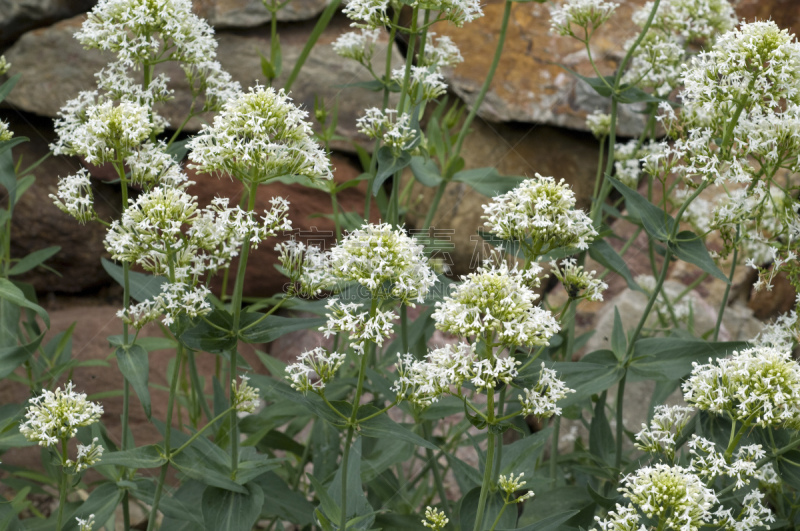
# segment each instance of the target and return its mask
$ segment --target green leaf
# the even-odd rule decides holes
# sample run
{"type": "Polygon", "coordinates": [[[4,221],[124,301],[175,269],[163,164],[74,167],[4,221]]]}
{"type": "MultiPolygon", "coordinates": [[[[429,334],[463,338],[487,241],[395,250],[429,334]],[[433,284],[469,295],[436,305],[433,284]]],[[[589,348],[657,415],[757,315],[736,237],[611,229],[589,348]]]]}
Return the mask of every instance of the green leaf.
{"type": "Polygon", "coordinates": [[[7,279],[0,278],[0,298],[27,309],[33,310],[40,317],[41,317],[48,329],[50,326],[50,322],[48,314],[43,308],[27,299],[22,292],[14,283],[7,279]]]}
{"type": "MultiPolygon", "coordinates": [[[[361,475],[362,441],[360,437],[355,439],[350,448],[350,454],[348,459],[347,480],[347,504],[345,508],[345,514],[348,519],[348,528],[351,528],[350,522],[355,519],[359,519],[357,524],[351,527],[358,529],[370,529],[375,517],[368,517],[375,514],[366,497],[362,486],[361,475]],[[358,518],[367,516],[364,520],[358,518]]],[[[341,466],[327,490],[331,500],[335,502],[338,508],[342,507],[342,476],[343,470],[341,466]]],[[[326,509],[326,513],[330,519],[334,517],[326,509]]]]}
{"type": "MultiPolygon", "coordinates": [[[[195,326],[190,328],[180,335],[180,341],[189,348],[196,351],[204,351],[214,353],[220,353],[230,351],[236,348],[238,338],[230,331],[233,326],[233,317],[230,313],[220,309],[215,309],[195,326]]],[[[246,325],[245,318],[248,314],[244,313],[242,325],[246,325]]]]}
{"type": "Polygon", "coordinates": [[[29,141],[29,138],[22,136],[18,136],[6,141],[0,142],[0,154],[4,154],[11,149],[16,146],[22,143],[29,141]]]}
{"type": "Polygon", "coordinates": [[[121,346],[116,349],[115,353],[119,370],[134,389],[144,409],[146,415],[149,419],[151,415],[151,400],[148,386],[149,364],[149,356],[147,350],[137,344],[129,346],[121,346]]]}
{"type": "Polygon", "coordinates": [[[218,487],[223,490],[231,491],[243,494],[248,494],[248,490],[229,478],[230,471],[223,472],[219,469],[212,466],[212,462],[204,455],[190,447],[170,459],[174,467],[187,476],[210,486],[218,487]]]}
{"type": "Polygon", "coordinates": [[[21,78],[21,74],[16,74],[0,85],[0,102],[4,101],[8,96],[18,82],[21,78]]]}
{"type": "Polygon", "coordinates": [[[626,201],[626,206],[630,214],[641,220],[644,228],[651,236],[659,241],[666,242],[675,224],[674,218],[658,207],[653,204],[649,201],[637,191],[630,188],[613,177],[605,176],[617,189],[622,194],[626,201]]]}
{"type": "Polygon", "coordinates": [[[366,483],[370,482],[394,464],[407,461],[412,458],[414,451],[414,446],[398,438],[386,438],[380,439],[364,438],[362,443],[364,448],[364,452],[362,456],[362,481],[366,483]]]}
{"type": "Polygon", "coordinates": [[[460,171],[454,174],[452,180],[456,182],[462,182],[468,185],[480,194],[490,197],[506,193],[520,185],[525,179],[525,177],[511,176],[501,176],[494,167],[460,171]]]}
{"type": "Polygon", "coordinates": [[[86,501],[68,516],[64,518],[63,531],[78,531],[77,518],[87,519],[91,514],[95,515],[95,521],[104,523],[110,519],[122,498],[124,491],[112,483],[105,483],[93,490],[86,501]]]}
{"type": "Polygon", "coordinates": [[[250,531],[258,520],[264,499],[264,493],[260,486],[254,483],[246,484],[247,493],[233,492],[216,487],[208,486],[202,495],[202,511],[207,531],[250,531]]]}
{"type": "MultiPolygon", "coordinates": [[[[9,197],[8,201],[9,205],[15,204],[17,200],[17,187],[18,183],[12,154],[10,151],[4,152],[0,151],[0,183],[8,192],[9,197]]],[[[10,212],[4,210],[5,217],[10,215],[10,212]]],[[[1,147],[6,143],[0,143],[1,147]]]]}
{"type": "Polygon", "coordinates": [[[721,280],[730,285],[730,281],[717,266],[711,257],[702,239],[691,231],[681,231],[676,237],[675,241],[669,241],[668,246],[673,253],[679,258],[687,262],[694,264],[704,271],[721,280]]]}
{"type": "Polygon", "coordinates": [[[657,103],[665,100],[648,93],[633,85],[624,85],[619,91],[616,98],[619,103],[628,104],[632,103],[645,102],[657,103]]]}
{"type": "Polygon", "coordinates": [[[623,361],[627,352],[628,344],[627,338],[622,324],[618,308],[615,305],[614,310],[614,321],[611,342],[612,351],[619,362],[623,361]]]}
{"type": "Polygon", "coordinates": [[[38,348],[45,334],[41,334],[28,344],[23,345],[19,345],[0,348],[0,378],[4,378],[16,370],[20,366],[27,361],[38,348]]]}
{"type": "Polygon", "coordinates": [[[161,466],[168,461],[163,454],[163,450],[158,445],[148,445],[127,450],[103,454],[101,464],[108,465],[120,466],[131,469],[141,469],[156,468],[161,466]]]}
{"type": "MultiPolygon", "coordinates": [[[[562,524],[579,513],[579,511],[574,510],[563,512],[543,518],[535,523],[521,527],[516,529],[516,531],[555,531],[559,530],[562,524]]],[[[500,529],[499,531],[513,531],[510,529],[500,529]]],[[[542,0],[533,0],[538,2],[542,0]]],[[[518,2],[519,0],[514,0],[518,2]]]]}
{"type": "MultiPolygon", "coordinates": [[[[312,329],[316,329],[325,324],[327,318],[311,318],[285,317],[274,315],[270,315],[257,324],[243,331],[239,334],[241,340],[247,343],[268,343],[290,332],[312,329]]],[[[251,313],[250,316],[260,317],[259,314],[251,313]]]]}
{"type": "MultiPolygon", "coordinates": [[[[471,530],[475,528],[478,507],[482,488],[478,487],[468,492],[461,500],[459,512],[461,529],[466,530],[471,530]]],[[[499,492],[490,492],[487,497],[485,510],[481,529],[490,529],[504,505],[504,500],[502,496],[499,492]]],[[[516,527],[517,519],[517,512],[513,506],[512,508],[504,510],[497,524],[498,527],[507,528],[512,529],[516,527]]]]}
{"type": "Polygon", "coordinates": [[[166,152],[173,157],[174,161],[178,163],[182,162],[188,153],[188,149],[187,145],[191,138],[186,138],[181,140],[177,140],[168,146],[166,152]]]}
{"type": "Polygon", "coordinates": [[[365,81],[334,85],[335,88],[361,88],[366,89],[370,91],[377,92],[383,90],[385,86],[384,82],[380,80],[373,80],[369,81],[365,81]]]}
{"type": "MultiPolygon", "coordinates": [[[[161,293],[161,286],[168,280],[163,277],[144,274],[132,271],[129,271],[129,280],[130,296],[138,302],[153,298],[161,293]]],[[[104,269],[120,286],[124,286],[123,268],[102,257],[101,262],[104,269]]]]}
{"type": "Polygon", "coordinates": [[[254,481],[268,494],[265,498],[261,512],[262,516],[277,516],[283,520],[287,520],[300,526],[313,525],[313,517],[314,507],[302,493],[292,490],[289,486],[281,477],[274,473],[268,472],[254,481]]]}
{"type": "Polygon", "coordinates": [[[276,70],[271,63],[264,55],[259,52],[260,59],[260,63],[263,76],[268,80],[273,80],[277,77],[276,70]]]}
{"type": "Polygon", "coordinates": [[[36,267],[60,251],[61,247],[57,246],[53,246],[35,251],[18,261],[8,272],[9,276],[19,275],[28,271],[36,267]]]}
{"type": "Polygon", "coordinates": [[[670,337],[646,338],[640,339],[635,343],[633,357],[628,369],[633,381],[645,379],[651,379],[659,381],[673,381],[684,377],[691,373],[693,362],[706,362],[711,358],[725,357],[733,351],[748,348],[748,342],[708,342],[700,340],[670,337]]]}
{"type": "Polygon", "coordinates": [[[562,64],[559,64],[559,66],[577,78],[584,81],[600,95],[606,98],[612,97],[613,92],[611,88],[614,86],[615,80],[614,76],[594,77],[590,78],[582,75],[562,64]]]}
{"type": "Polygon", "coordinates": [[[524,473],[526,477],[530,478],[534,476],[536,471],[536,462],[538,459],[551,435],[552,428],[547,428],[538,432],[529,435],[511,444],[504,446],[503,451],[500,469],[500,473],[507,475],[511,473],[517,474],[524,473]]]}
{"type": "Polygon", "coordinates": [[[482,477],[479,471],[454,455],[445,452],[445,455],[453,471],[454,476],[461,492],[468,492],[475,487],[479,487],[482,483],[482,477]]]}
{"type": "MultiPolygon", "coordinates": [[[[387,414],[382,414],[365,421],[359,422],[360,429],[362,436],[378,438],[378,439],[391,437],[433,450],[438,450],[437,446],[390,419],[387,414]]],[[[358,412],[358,417],[363,418],[380,411],[374,406],[370,404],[366,404],[359,407],[358,412]]]]}
{"type": "Polygon", "coordinates": [[[568,394],[566,398],[557,403],[562,408],[575,404],[581,403],[593,395],[606,390],[619,381],[624,373],[624,369],[618,366],[616,358],[611,351],[596,351],[586,356],[579,362],[557,362],[552,364],[551,368],[557,372],[558,376],[570,388],[577,392],[568,394]],[[588,357],[599,352],[604,354],[601,359],[599,355],[592,358],[588,357]]]}
{"type": "MultiPolygon", "coordinates": [[[[177,348],[177,342],[171,338],[163,337],[137,337],[135,343],[149,352],[152,352],[160,350],[171,350],[177,348]]],[[[114,346],[124,346],[123,335],[112,335],[107,338],[110,344],[114,346]]]]}
{"type": "Polygon", "coordinates": [[[564,486],[539,491],[533,499],[526,502],[525,510],[519,522],[520,526],[532,526],[521,528],[533,531],[549,531],[559,529],[577,529],[579,525],[589,528],[593,522],[595,504],[584,486],[564,486]],[[549,518],[560,518],[571,512],[575,515],[564,520],[564,527],[554,525],[549,518]]]}
{"type": "Polygon", "coordinates": [[[608,420],[605,413],[606,399],[607,393],[602,393],[595,406],[590,428],[589,440],[590,452],[602,460],[609,465],[613,465],[612,452],[615,448],[615,440],[608,420]]]}
{"type": "Polygon", "coordinates": [[[636,283],[627,265],[623,259],[611,245],[604,239],[598,239],[590,244],[589,251],[590,257],[602,265],[624,278],[629,288],[638,291],[642,291],[640,287],[636,283]]]}
{"type": "Polygon", "coordinates": [[[442,180],[438,167],[433,160],[420,156],[413,156],[410,163],[410,166],[412,173],[416,180],[425,186],[430,187],[434,187],[439,186],[442,180]]]}
{"type": "Polygon", "coordinates": [[[386,180],[392,175],[406,167],[411,163],[411,157],[410,152],[402,151],[397,157],[389,146],[384,146],[379,149],[377,157],[378,164],[377,169],[377,173],[373,183],[372,195],[377,195],[378,191],[386,180]]]}

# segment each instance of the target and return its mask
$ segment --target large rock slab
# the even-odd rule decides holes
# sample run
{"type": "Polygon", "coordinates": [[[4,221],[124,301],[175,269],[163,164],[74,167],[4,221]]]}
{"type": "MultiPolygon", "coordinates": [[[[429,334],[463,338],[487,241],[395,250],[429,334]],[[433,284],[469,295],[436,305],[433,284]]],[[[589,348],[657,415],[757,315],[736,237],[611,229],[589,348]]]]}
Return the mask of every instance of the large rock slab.
{"type": "MultiPolygon", "coordinates": [[[[252,27],[261,25],[271,20],[271,14],[265,7],[261,0],[194,0],[193,2],[196,13],[218,29],[237,27],[252,27]]],[[[277,13],[277,21],[295,21],[311,19],[320,13],[329,3],[325,0],[293,0],[277,13]]]]}
{"type": "MultiPolygon", "coordinates": [[[[598,95],[586,83],[579,81],[559,65],[563,65],[583,75],[595,78],[585,47],[575,39],[554,35],[549,32],[550,20],[548,3],[519,3],[512,6],[511,18],[502,56],[493,83],[479,111],[480,116],[495,122],[534,122],[585,130],[585,115],[597,109],[609,111],[609,100],[598,95]]],[[[449,24],[438,24],[435,29],[438,33],[450,35],[462,51],[465,61],[457,66],[449,76],[449,82],[456,93],[470,105],[474,102],[491,64],[502,20],[503,2],[494,1],[484,5],[485,16],[459,29],[449,24]]],[[[617,0],[620,5],[608,22],[597,31],[591,42],[592,55],[603,76],[613,74],[623,56],[622,46],[640,30],[631,22],[631,14],[644,4],[646,0],[617,0]]],[[[772,18],[782,27],[795,31],[800,30],[800,9],[794,0],[742,0],[736,8],[740,18],[747,21],[772,18]]],[[[635,113],[636,105],[620,105],[619,132],[622,136],[634,136],[640,132],[644,123],[642,116],[635,113]]]]}
{"type": "Polygon", "coordinates": [[[59,20],[71,17],[88,10],[95,4],[97,0],[0,0],[0,45],[7,45],[24,33],[35,28],[49,25],[59,20]]]}
{"type": "MultiPolygon", "coordinates": [[[[11,73],[22,73],[21,80],[7,101],[20,109],[43,116],[55,117],[65,102],[84,90],[94,90],[96,83],[94,75],[112,59],[111,54],[93,50],[86,50],[72,37],[83,21],[83,15],[23,35],[5,54],[14,67],[11,73]]],[[[348,18],[341,16],[335,18],[323,34],[311,53],[294,85],[291,96],[296,103],[313,113],[315,98],[320,98],[328,109],[338,104],[338,134],[348,138],[356,137],[356,119],[363,114],[364,108],[382,105],[382,94],[359,88],[343,88],[347,84],[372,80],[369,74],[359,63],[336,56],[331,45],[339,35],[350,30],[348,18]]],[[[218,33],[218,60],[244,88],[265,83],[261,71],[261,53],[269,54],[269,39],[265,31],[235,33],[218,33]]],[[[174,63],[164,63],[164,71],[172,80],[171,87],[175,89],[175,98],[157,110],[175,127],[183,121],[191,104],[191,95],[182,70],[174,63]]],[[[313,21],[282,27],[280,31],[284,70],[282,76],[276,80],[275,87],[283,86],[313,27],[313,21]]],[[[379,49],[388,44],[388,35],[376,49],[374,68],[379,72],[384,70],[385,53],[379,49]]],[[[188,123],[185,130],[191,132],[199,130],[202,120],[195,118],[188,123]]],[[[348,140],[332,144],[339,149],[354,149],[348,140]]],[[[403,59],[395,47],[393,64],[401,64],[403,59]]],[[[203,119],[210,121],[212,116],[204,115],[203,119]]]]}

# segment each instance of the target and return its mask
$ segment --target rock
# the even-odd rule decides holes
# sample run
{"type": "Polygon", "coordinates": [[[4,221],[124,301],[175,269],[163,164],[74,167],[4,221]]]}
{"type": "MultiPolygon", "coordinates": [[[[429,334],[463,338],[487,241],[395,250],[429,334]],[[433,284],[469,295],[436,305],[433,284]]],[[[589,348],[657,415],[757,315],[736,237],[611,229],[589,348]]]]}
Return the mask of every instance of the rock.
{"type": "Polygon", "coordinates": [[[771,320],[796,308],[797,294],[794,288],[788,279],[786,273],[781,272],[773,280],[773,289],[769,291],[763,290],[758,292],[752,291],[748,306],[760,320],[771,320]]]}
{"type": "MultiPolygon", "coordinates": [[[[6,101],[21,109],[44,116],[55,117],[65,102],[83,90],[94,90],[96,86],[94,74],[106,65],[113,56],[96,50],[84,50],[73,34],[82,23],[83,17],[79,16],[24,35],[6,52],[6,57],[14,66],[11,73],[22,73],[22,79],[6,101]]],[[[338,104],[338,134],[348,138],[356,138],[356,119],[362,115],[365,108],[382,105],[382,94],[359,88],[342,88],[346,84],[372,80],[370,75],[359,63],[335,55],[331,45],[340,34],[350,30],[348,20],[343,16],[337,16],[330,24],[311,53],[292,90],[292,98],[309,112],[313,112],[315,98],[320,98],[328,109],[338,104]]],[[[268,34],[260,30],[240,34],[218,33],[218,60],[244,88],[263,82],[260,53],[270,53],[268,34]]],[[[184,75],[176,63],[164,63],[165,72],[173,81],[170,86],[175,89],[175,98],[158,110],[174,126],[182,123],[191,104],[191,95],[184,75]]],[[[275,81],[278,88],[284,84],[313,27],[313,22],[281,27],[280,34],[284,66],[282,76],[275,81]]],[[[385,54],[376,49],[374,68],[383,72],[385,54]]],[[[185,127],[186,132],[197,132],[202,121],[195,117],[185,127]]],[[[352,144],[348,141],[336,141],[331,147],[353,151],[352,144]]],[[[401,64],[402,58],[396,50],[392,64],[401,64]]],[[[204,119],[210,121],[212,116],[204,115],[204,119]]]]}
{"type": "MultiPolygon", "coordinates": [[[[195,12],[217,29],[240,27],[252,27],[261,25],[271,20],[271,13],[264,7],[264,3],[260,0],[193,0],[195,12]]],[[[328,3],[326,0],[293,0],[277,13],[277,21],[295,21],[311,19],[323,11],[328,3]]]]}
{"type": "Polygon", "coordinates": [[[71,17],[88,10],[95,4],[97,0],[0,0],[0,45],[8,45],[25,32],[35,28],[49,25],[59,20],[71,17]]]}
{"type": "Polygon", "coordinates": [[[800,9],[798,9],[797,3],[792,0],[740,0],[736,7],[737,14],[739,15],[741,20],[751,22],[755,20],[772,20],[781,28],[786,29],[795,34],[800,33],[800,9]]]}
{"type": "MultiPolygon", "coordinates": [[[[495,167],[501,175],[512,175],[532,177],[537,173],[558,179],[563,178],[572,186],[578,200],[578,208],[587,208],[591,197],[600,145],[589,135],[578,134],[547,126],[534,127],[508,124],[488,124],[479,119],[472,124],[472,133],[466,137],[462,153],[467,168],[495,167]]],[[[452,182],[448,185],[432,224],[434,238],[447,246],[440,255],[456,274],[464,274],[478,265],[490,248],[476,232],[483,226],[482,206],[491,200],[465,184],[452,182]]],[[[411,205],[408,218],[411,225],[418,227],[422,225],[436,190],[415,182],[411,195],[411,205]]]]}

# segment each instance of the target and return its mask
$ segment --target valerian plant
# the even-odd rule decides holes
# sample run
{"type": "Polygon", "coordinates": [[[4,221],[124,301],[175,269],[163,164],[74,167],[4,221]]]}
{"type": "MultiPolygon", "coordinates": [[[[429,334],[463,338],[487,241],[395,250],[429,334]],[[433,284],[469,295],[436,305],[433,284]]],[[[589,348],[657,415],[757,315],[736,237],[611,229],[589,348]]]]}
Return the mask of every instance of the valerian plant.
{"type": "MultiPolygon", "coordinates": [[[[84,46],[112,52],[114,60],[97,74],[97,89],[76,95],[60,110],[52,151],[115,170],[123,198],[118,219],[102,219],[95,210],[90,168],[60,178],[52,202],[78,222],[106,226],[107,270],[123,287],[120,334],[108,338],[124,381],[121,432],[109,433],[103,426],[103,405],[74,389],[68,331],[43,341],[50,322],[30,286],[9,279],[42,264],[57,247],[12,259],[10,247],[13,207],[33,179],[11,156],[20,139],[0,121],[0,183],[8,192],[0,259],[0,377],[26,384],[33,396],[25,405],[0,408],[2,448],[34,443],[42,446],[44,474],[5,467],[11,500],[0,506],[0,520],[8,529],[202,529],[220,531],[261,529],[384,530],[733,530],[798,528],[800,369],[792,354],[799,336],[796,312],[786,313],[749,341],[720,341],[730,289],[739,266],[757,270],[756,288],[770,288],[779,272],[800,288],[797,263],[800,43],[772,22],[738,23],[733,6],[722,0],[653,0],[632,14],[639,33],[625,44],[615,72],[602,72],[593,57],[592,38],[618,15],[615,1],[570,0],[551,3],[551,31],[581,44],[597,77],[579,77],[610,104],[587,116],[587,126],[601,146],[591,207],[581,211],[566,176],[501,177],[494,169],[464,170],[463,144],[501,58],[513,1],[505,0],[497,46],[483,86],[469,111],[444,105],[447,69],[465,60],[451,38],[434,33],[436,23],[463,26],[483,15],[480,3],[469,0],[414,2],[352,0],[343,9],[355,29],[333,42],[334,52],[361,65],[373,80],[359,85],[382,94],[382,105],[365,109],[354,125],[372,145],[371,152],[356,144],[365,173],[350,182],[335,182],[329,155],[338,120],[335,109],[318,102],[312,116],[292,100],[290,88],[339,2],[329,3],[285,82],[276,15],[287,2],[264,2],[271,15],[269,57],[261,55],[265,83],[242,88],[216,61],[213,28],[192,13],[189,0],[101,0],[75,35],[84,46]],[[426,239],[413,238],[404,218],[412,206],[401,182],[405,169],[434,196],[418,228],[429,231],[448,183],[461,181],[488,195],[480,228],[497,247],[479,267],[455,280],[440,273],[426,239]],[[328,249],[287,238],[293,206],[278,196],[259,212],[262,187],[280,180],[329,192],[336,237],[328,249]],[[579,335],[579,308],[603,303],[609,274],[618,275],[647,301],[640,314],[623,318],[617,309],[607,348],[583,353],[591,332],[579,335]],[[274,246],[287,289],[270,299],[245,300],[245,273],[253,248],[274,246]],[[167,348],[175,354],[169,367],[165,419],[152,418],[149,352],[167,348]],[[255,350],[260,366],[244,361],[240,345],[269,343],[289,332],[309,329],[318,334],[318,345],[285,344],[282,359],[255,350]],[[162,65],[178,62],[193,97],[180,123],[170,125],[162,113],[175,90],[162,65]],[[703,330],[688,292],[706,279],[724,286],[714,325],[703,330]],[[650,413],[638,428],[624,414],[626,382],[655,381],[650,413]],[[136,446],[129,428],[130,387],[162,437],[157,444],[136,446]],[[242,188],[239,204],[220,197],[205,206],[192,194],[193,179],[222,178],[242,188]],[[644,117],[641,135],[624,143],[616,139],[620,105],[636,105],[644,117]],[[633,276],[625,263],[626,252],[644,232],[651,275],[633,276]],[[678,294],[667,287],[668,276],[678,260],[696,269],[697,283],[678,294]],[[366,182],[367,200],[359,212],[342,212],[337,193],[366,182]],[[27,497],[35,488],[59,497],[52,514],[40,513],[27,497]],[[393,66],[389,34],[407,42],[405,63],[393,66]],[[610,245],[625,221],[637,227],[623,245],[610,245]],[[214,356],[215,374],[200,374],[196,357],[214,356]],[[164,339],[140,338],[144,325],[161,324],[164,339]],[[564,431],[568,423],[587,428],[569,447],[564,431]],[[201,117],[205,123],[188,139],[183,129],[201,117]],[[143,522],[132,522],[133,503],[147,515],[143,522]],[[681,405],[664,405],[670,393],[681,405]]],[[[18,77],[0,87],[6,95],[18,77]]]]}

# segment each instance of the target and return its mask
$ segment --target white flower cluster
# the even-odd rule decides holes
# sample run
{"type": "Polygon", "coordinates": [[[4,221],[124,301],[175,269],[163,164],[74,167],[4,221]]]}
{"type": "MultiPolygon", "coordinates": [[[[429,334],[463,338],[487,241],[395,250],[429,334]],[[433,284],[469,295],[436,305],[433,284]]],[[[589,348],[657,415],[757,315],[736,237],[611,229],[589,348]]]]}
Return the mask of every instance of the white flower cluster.
{"type": "Polygon", "coordinates": [[[336,372],[345,361],[345,355],[337,352],[329,352],[320,346],[312,350],[304,352],[297,358],[297,362],[286,367],[286,379],[290,380],[292,388],[304,393],[311,391],[322,394],[326,385],[334,376],[336,372]]]}
{"type": "Polygon", "coordinates": [[[436,304],[436,309],[432,316],[438,329],[465,337],[473,336],[479,341],[493,342],[492,336],[497,335],[500,343],[504,345],[531,346],[548,344],[550,337],[561,329],[551,313],[533,304],[539,296],[528,286],[537,285],[538,279],[534,277],[542,270],[535,263],[525,272],[510,268],[503,262],[500,266],[480,266],[476,272],[462,277],[462,282],[454,287],[451,294],[436,304]]]}
{"type": "Polygon", "coordinates": [[[795,311],[791,311],[776,318],[774,322],[765,324],[760,333],[750,342],[756,346],[769,346],[784,351],[792,351],[794,347],[798,342],[798,334],[796,328],[798,324],[798,316],[795,311]]]}
{"type": "Polygon", "coordinates": [[[524,472],[515,477],[513,473],[507,476],[501,474],[498,478],[498,489],[504,493],[506,503],[521,503],[528,499],[532,498],[534,495],[533,491],[528,490],[527,492],[517,498],[512,500],[513,494],[517,491],[522,490],[527,483],[523,478],[524,472]]]}
{"type": "Polygon", "coordinates": [[[423,526],[431,528],[434,531],[441,531],[446,527],[449,522],[449,520],[443,511],[427,506],[426,508],[425,517],[422,521],[423,526]]]}
{"type": "Polygon", "coordinates": [[[575,258],[562,259],[560,266],[555,260],[550,263],[551,267],[550,273],[554,276],[561,282],[570,298],[575,299],[586,299],[592,301],[602,301],[603,297],[602,293],[608,288],[607,284],[601,280],[594,278],[596,271],[588,271],[584,270],[583,266],[578,266],[575,258]]]}
{"type": "Polygon", "coordinates": [[[390,146],[395,153],[412,149],[417,139],[417,132],[410,127],[411,116],[406,113],[398,115],[396,110],[390,109],[384,111],[378,108],[367,108],[364,116],[357,119],[357,130],[371,139],[381,138],[384,145],[390,146]]]}
{"type": "Polygon", "coordinates": [[[68,458],[64,466],[72,469],[73,473],[78,474],[89,467],[94,465],[101,460],[104,449],[102,445],[97,444],[98,439],[96,436],[89,445],[77,444],[77,456],[75,462],[68,458]]]}
{"type": "Polygon", "coordinates": [[[122,321],[139,329],[145,325],[163,316],[162,322],[167,326],[173,324],[179,315],[186,315],[192,318],[209,313],[212,309],[207,299],[212,293],[204,285],[191,285],[181,282],[164,282],[161,286],[161,293],[152,298],[130,306],[126,309],[119,310],[117,315],[122,321]]]}
{"type": "Polygon", "coordinates": [[[83,519],[76,517],[76,521],[78,526],[78,531],[93,531],[94,526],[95,522],[95,515],[91,513],[87,519],[83,519]]]}
{"type": "MultiPolygon", "coordinates": [[[[633,83],[642,88],[652,88],[657,96],[666,97],[678,86],[685,65],[692,54],[697,51],[697,43],[713,43],[719,35],[734,28],[737,21],[734,9],[729,0],[662,0],[647,34],[634,53],[630,67],[621,80],[626,83],[633,83]]],[[[653,2],[648,2],[632,15],[635,24],[643,28],[653,8],[653,2]]],[[[635,39],[631,39],[625,47],[630,48],[635,39]]]]}
{"type": "Polygon", "coordinates": [[[624,485],[620,490],[630,501],[630,506],[635,507],[649,518],[655,518],[664,523],[663,529],[683,529],[695,531],[713,519],[711,509],[717,502],[717,498],[712,489],[705,486],[704,482],[689,469],[678,466],[670,466],[663,464],[639,468],[636,473],[625,477],[624,485]]]}
{"type": "Polygon", "coordinates": [[[330,251],[329,273],[333,279],[348,282],[355,281],[368,290],[373,298],[396,298],[413,307],[415,302],[423,302],[429,290],[436,283],[436,276],[425,255],[424,248],[400,229],[393,229],[389,223],[372,224],[368,223],[346,235],[339,244],[330,251]]]}
{"type": "Polygon", "coordinates": [[[601,0],[566,0],[562,3],[552,5],[550,10],[551,20],[551,32],[564,36],[571,36],[585,42],[596,29],[608,20],[619,5],[618,3],[601,0]],[[574,28],[581,28],[585,33],[581,35],[574,32],[574,28]]]}
{"type": "Polygon", "coordinates": [[[433,67],[440,69],[454,66],[464,61],[459,49],[449,36],[444,35],[437,37],[435,32],[428,32],[426,36],[426,44],[422,58],[418,58],[418,65],[428,67],[433,67]]]}
{"type": "Polygon", "coordinates": [[[587,249],[589,244],[597,235],[590,218],[581,210],[574,210],[576,201],[574,193],[563,179],[557,183],[553,177],[544,177],[537,173],[535,179],[527,179],[508,193],[496,196],[489,204],[483,205],[485,225],[502,239],[517,240],[523,245],[528,246],[532,253],[530,259],[560,247],[575,247],[579,249],[587,249]]]}
{"type": "Polygon", "coordinates": [[[389,24],[390,21],[387,15],[387,10],[389,7],[389,0],[349,0],[343,10],[344,12],[352,21],[351,26],[366,29],[377,29],[389,24]]]}
{"type": "Polygon", "coordinates": [[[248,384],[249,376],[241,375],[238,385],[235,379],[231,383],[234,396],[233,405],[237,412],[253,414],[261,403],[259,391],[248,384]]]}
{"type": "Polygon", "coordinates": [[[0,142],[5,142],[12,139],[14,135],[13,131],[10,130],[7,122],[0,120],[0,142]]]}
{"type": "Polygon", "coordinates": [[[615,161],[614,165],[615,177],[628,187],[636,189],[642,170],[642,162],[651,161],[654,157],[658,157],[663,145],[659,142],[649,141],[640,145],[638,140],[632,139],[626,143],[619,143],[615,144],[614,157],[615,161]]]}
{"type": "MultiPolygon", "coordinates": [[[[441,72],[434,66],[411,66],[410,69],[407,92],[413,101],[426,100],[431,100],[440,96],[446,92],[447,85],[441,72]]],[[[405,68],[399,68],[392,71],[392,80],[402,87],[404,82],[405,74],[405,68]]]]}
{"type": "Polygon", "coordinates": [[[393,330],[393,322],[399,317],[392,311],[382,311],[377,309],[372,317],[369,311],[358,312],[365,305],[358,303],[342,303],[339,299],[331,298],[325,307],[330,311],[326,314],[327,318],[326,325],[320,328],[326,338],[338,332],[344,332],[350,340],[355,351],[360,355],[364,354],[365,344],[368,341],[382,346],[385,339],[391,335],[393,330]]]}
{"type": "Polygon", "coordinates": [[[723,454],[719,452],[713,442],[694,434],[688,444],[692,455],[690,466],[698,476],[703,478],[707,481],[711,481],[718,477],[726,476],[736,480],[733,488],[740,489],[749,484],[751,478],[757,474],[756,462],[765,456],[765,452],[760,445],[750,445],[739,447],[736,452],[735,459],[730,464],[723,454]]]}
{"type": "Polygon", "coordinates": [[[557,406],[557,402],[565,397],[570,393],[577,392],[566,386],[564,382],[558,378],[554,370],[546,368],[544,363],[542,363],[539,379],[536,385],[533,389],[523,388],[525,396],[519,395],[523,416],[534,415],[541,418],[548,418],[554,415],[558,416],[561,415],[561,408],[557,406]]]}
{"type": "Polygon", "coordinates": [[[586,116],[586,126],[598,140],[610,135],[611,120],[611,116],[598,110],[586,116]]]}
{"type": "Polygon", "coordinates": [[[677,440],[682,435],[683,431],[695,410],[691,407],[658,405],[655,410],[649,427],[642,423],[642,430],[635,435],[636,440],[635,444],[636,448],[649,453],[656,453],[665,455],[670,461],[674,460],[677,440]]]}
{"type": "Polygon", "coordinates": [[[306,121],[307,113],[295,106],[283,90],[277,91],[270,87],[258,86],[226,102],[221,112],[215,116],[213,125],[204,125],[200,133],[189,142],[191,166],[203,172],[213,172],[232,176],[246,183],[261,183],[277,177],[297,175],[302,175],[313,179],[332,179],[329,160],[324,150],[314,141],[310,124],[306,121]]]}
{"type": "Polygon", "coordinates": [[[334,51],[341,57],[352,59],[370,68],[372,58],[374,54],[376,45],[381,35],[381,29],[376,29],[363,28],[357,32],[348,32],[340,35],[333,44],[334,51]]]}
{"type": "MultiPolygon", "coordinates": [[[[438,400],[440,396],[449,393],[454,390],[457,395],[461,392],[460,388],[464,381],[469,379],[472,363],[476,356],[474,347],[466,343],[459,343],[455,345],[451,344],[429,351],[424,360],[417,360],[410,354],[402,355],[398,353],[398,361],[396,365],[396,373],[397,377],[392,388],[397,393],[399,398],[407,400],[421,407],[427,407],[438,400]]],[[[509,380],[516,375],[516,365],[512,365],[513,374],[509,374],[509,380]]]]}
{"type": "Polygon", "coordinates": [[[290,280],[286,295],[292,296],[296,294],[308,298],[315,297],[323,290],[332,286],[332,280],[327,268],[330,258],[330,253],[322,250],[316,246],[304,244],[293,239],[276,245],[275,249],[279,254],[279,260],[290,280]]]}
{"type": "Polygon", "coordinates": [[[87,170],[82,168],[75,174],[59,179],[57,195],[50,194],[49,197],[54,200],[55,205],[63,212],[73,217],[82,223],[95,219],[96,215],[93,205],[93,196],[89,174],[87,170]]]}
{"type": "Polygon", "coordinates": [[[724,414],[737,421],[763,427],[785,427],[793,429],[800,427],[800,366],[792,359],[790,351],[766,346],[762,346],[734,352],[730,358],[721,358],[704,365],[695,364],[691,376],[683,385],[684,399],[700,409],[716,414],[724,414]]]}
{"type": "Polygon", "coordinates": [[[12,65],[8,63],[4,55],[0,55],[0,75],[2,75],[6,74],[12,65]]]}
{"type": "Polygon", "coordinates": [[[85,393],[75,393],[73,382],[67,382],[63,388],[58,388],[53,392],[45,389],[40,395],[30,399],[24,420],[20,426],[20,433],[29,441],[37,443],[41,446],[48,447],[76,436],[78,428],[90,425],[98,421],[103,412],[103,407],[99,404],[87,400],[85,393]]]}

